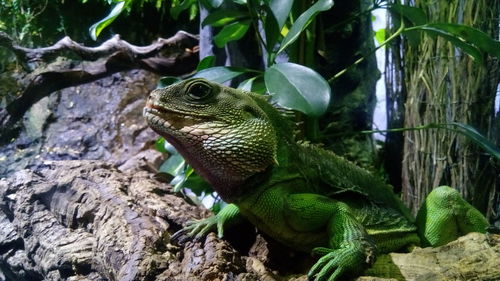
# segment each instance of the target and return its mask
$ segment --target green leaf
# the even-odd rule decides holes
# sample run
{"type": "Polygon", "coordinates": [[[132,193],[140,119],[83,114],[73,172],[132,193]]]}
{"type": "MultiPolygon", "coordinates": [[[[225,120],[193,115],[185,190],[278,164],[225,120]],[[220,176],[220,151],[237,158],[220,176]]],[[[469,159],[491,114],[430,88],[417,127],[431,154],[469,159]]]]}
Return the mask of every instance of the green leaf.
{"type": "Polygon", "coordinates": [[[162,137],[160,137],[155,143],[155,149],[160,152],[163,153],[167,153],[167,150],[165,148],[165,142],[166,142],[164,138],[162,137]]]}
{"type": "Polygon", "coordinates": [[[170,13],[173,19],[176,20],[178,19],[180,13],[185,10],[189,9],[192,5],[196,4],[196,0],[183,0],[182,2],[178,1],[172,1],[172,4],[170,9],[170,13]]]}
{"type": "Polygon", "coordinates": [[[128,5],[129,1],[120,1],[115,4],[111,11],[106,17],[94,24],[89,28],[89,32],[92,39],[95,41],[104,28],[111,24],[121,13],[128,5]]]}
{"type": "Polygon", "coordinates": [[[198,5],[194,4],[190,6],[189,16],[189,20],[192,21],[197,17],[199,12],[199,8],[198,5]]]}
{"type": "Polygon", "coordinates": [[[294,1],[288,0],[273,0],[269,1],[269,6],[272,11],[273,12],[280,30],[283,27],[290,12],[294,1]]]}
{"type": "Polygon", "coordinates": [[[183,173],[178,173],[170,182],[170,183],[173,187],[173,191],[176,192],[180,192],[183,187],[186,180],[187,179],[185,174],[183,173]]]}
{"type": "Polygon", "coordinates": [[[204,0],[205,4],[206,3],[211,7],[215,9],[219,8],[221,4],[222,4],[224,0],[204,0]]]}
{"type": "Polygon", "coordinates": [[[175,147],[169,143],[169,142],[165,140],[164,145],[165,150],[170,154],[172,155],[177,154],[179,154],[175,147]]]}
{"type": "Polygon", "coordinates": [[[250,25],[250,20],[243,20],[245,21],[240,21],[232,23],[223,27],[223,29],[213,38],[215,43],[217,47],[221,48],[227,43],[231,41],[237,40],[243,37],[247,31],[250,25]]]}
{"type": "Polygon", "coordinates": [[[191,166],[188,166],[188,167],[185,174],[186,174],[186,178],[183,184],[183,187],[188,188],[194,193],[198,196],[200,196],[204,194],[211,193],[213,192],[213,189],[211,185],[202,178],[202,177],[195,173],[191,166]]]}
{"type": "Polygon", "coordinates": [[[264,29],[266,37],[266,42],[267,52],[271,54],[280,36],[280,31],[277,20],[273,12],[269,6],[265,5],[264,8],[266,12],[265,20],[264,25],[264,29]]]}
{"type": "Polygon", "coordinates": [[[459,129],[457,130],[466,136],[486,151],[491,155],[497,159],[500,160],[500,149],[497,147],[485,137],[481,134],[475,129],[471,126],[464,124],[456,122],[453,122],[450,124],[454,126],[459,129]]]}
{"type": "Polygon", "coordinates": [[[209,68],[213,67],[215,64],[215,56],[208,56],[204,58],[199,62],[197,67],[196,70],[199,71],[209,68]]]}
{"type": "Polygon", "coordinates": [[[272,100],[285,107],[300,111],[311,117],[318,117],[325,113],[328,107],[331,95],[331,90],[326,80],[320,75],[313,70],[304,66],[292,63],[276,64],[266,70],[264,77],[266,86],[272,96],[272,100]]]}
{"type": "MultiPolygon", "coordinates": [[[[406,27],[410,27],[414,26],[423,25],[428,23],[427,16],[423,10],[419,8],[406,5],[403,5],[396,3],[388,5],[388,9],[392,16],[394,22],[394,26],[401,26],[401,21],[402,19],[406,27]]],[[[412,46],[417,46],[420,42],[421,37],[419,33],[415,31],[405,31],[405,36],[408,42],[412,46]]]]}
{"type": "Polygon", "coordinates": [[[382,130],[362,131],[362,133],[388,132],[399,132],[420,130],[437,129],[444,129],[463,134],[486,151],[492,156],[498,160],[500,160],[500,149],[482,135],[475,129],[471,126],[462,123],[454,122],[449,123],[441,124],[432,123],[425,125],[417,127],[403,128],[399,128],[387,130],[382,130]]]}
{"type": "Polygon", "coordinates": [[[256,76],[248,79],[242,82],[238,85],[238,89],[240,89],[251,92],[261,94],[265,94],[267,90],[265,85],[264,80],[262,75],[258,75],[256,76]]]}
{"type": "Polygon", "coordinates": [[[233,0],[233,3],[241,5],[246,5],[247,3],[247,1],[245,0],[233,0]]]}
{"type": "Polygon", "coordinates": [[[193,77],[198,78],[204,78],[213,82],[222,83],[239,76],[245,73],[252,72],[256,72],[256,71],[244,68],[234,67],[225,67],[219,66],[205,69],[195,74],[193,77]]]}
{"type": "Polygon", "coordinates": [[[297,39],[302,31],[307,28],[307,27],[319,12],[329,10],[333,5],[333,0],[319,0],[302,14],[299,17],[292,26],[287,34],[283,40],[280,48],[277,53],[279,53],[284,50],[297,39]]]}
{"type": "Polygon", "coordinates": [[[427,16],[423,10],[419,8],[406,5],[403,5],[396,3],[388,5],[388,9],[392,14],[396,14],[410,22],[412,24],[406,24],[406,26],[414,26],[423,25],[427,23],[428,22],[427,17],[427,16]]]}
{"type": "Polygon", "coordinates": [[[461,41],[466,42],[471,45],[484,52],[486,52],[495,57],[500,58],[500,42],[495,40],[485,33],[469,26],[457,24],[447,23],[430,23],[421,27],[426,31],[434,31],[440,34],[446,33],[456,38],[461,41]]]}
{"type": "Polygon", "coordinates": [[[377,41],[379,44],[379,45],[383,43],[385,41],[386,37],[386,29],[384,28],[382,28],[378,30],[375,33],[375,37],[377,41]]]}
{"type": "Polygon", "coordinates": [[[252,87],[254,80],[258,77],[254,77],[247,79],[240,83],[237,88],[242,90],[251,92],[252,91],[252,87]]]}
{"type": "Polygon", "coordinates": [[[480,61],[482,62],[484,58],[483,54],[479,48],[457,36],[443,29],[430,25],[422,25],[424,26],[419,26],[408,28],[403,32],[411,31],[420,30],[432,35],[437,35],[447,40],[455,46],[459,48],[470,56],[476,61],[480,61]]]}
{"type": "Polygon", "coordinates": [[[173,176],[176,176],[182,173],[183,170],[185,165],[185,161],[183,157],[179,154],[178,153],[176,154],[171,154],[168,159],[164,162],[162,164],[159,169],[160,172],[164,172],[169,174],[173,176]]]}
{"type": "Polygon", "coordinates": [[[253,93],[264,94],[268,91],[267,90],[263,75],[258,75],[254,81],[252,85],[252,89],[251,90],[253,93]]]}
{"type": "Polygon", "coordinates": [[[180,81],[181,81],[181,79],[177,77],[171,76],[167,76],[160,78],[157,85],[157,89],[164,88],[168,86],[176,83],[180,81]]]}
{"type": "Polygon", "coordinates": [[[246,12],[241,11],[237,10],[232,10],[222,9],[211,13],[203,20],[202,25],[203,26],[210,25],[214,27],[217,27],[224,26],[230,23],[240,20],[249,18],[249,14],[246,12]]]}

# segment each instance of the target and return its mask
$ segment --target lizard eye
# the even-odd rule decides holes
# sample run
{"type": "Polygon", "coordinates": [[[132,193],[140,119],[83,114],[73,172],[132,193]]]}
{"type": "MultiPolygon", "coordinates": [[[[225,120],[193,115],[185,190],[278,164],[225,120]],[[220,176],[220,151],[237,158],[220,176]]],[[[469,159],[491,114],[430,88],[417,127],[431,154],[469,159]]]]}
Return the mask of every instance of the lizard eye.
{"type": "Polygon", "coordinates": [[[206,82],[200,81],[196,81],[189,85],[186,92],[189,97],[194,100],[200,100],[210,95],[212,91],[212,87],[208,84],[206,82]]]}

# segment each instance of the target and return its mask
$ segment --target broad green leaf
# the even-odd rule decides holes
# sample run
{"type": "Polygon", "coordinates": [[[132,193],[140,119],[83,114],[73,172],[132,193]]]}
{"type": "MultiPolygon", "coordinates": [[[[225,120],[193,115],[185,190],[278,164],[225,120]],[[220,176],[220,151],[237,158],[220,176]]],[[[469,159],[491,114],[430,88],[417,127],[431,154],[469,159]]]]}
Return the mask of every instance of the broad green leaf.
{"type": "Polygon", "coordinates": [[[267,52],[270,53],[273,51],[274,47],[280,36],[280,31],[277,20],[273,12],[269,6],[265,5],[264,8],[266,12],[265,20],[264,25],[264,29],[266,37],[266,42],[267,52]]]}
{"type": "Polygon", "coordinates": [[[237,88],[242,90],[251,92],[252,91],[252,87],[254,80],[258,77],[254,77],[247,79],[240,83],[237,88]]]}
{"type": "MultiPolygon", "coordinates": [[[[172,180],[170,183],[173,187],[174,192],[179,192],[183,188],[187,188],[191,190],[195,195],[199,197],[205,194],[212,193],[213,189],[211,185],[206,182],[202,177],[196,174],[191,166],[185,164],[183,168],[179,172],[172,180]]],[[[196,201],[199,201],[199,198],[196,198],[196,201]]]]}
{"type": "Polygon", "coordinates": [[[500,149],[497,147],[475,129],[471,126],[464,124],[456,122],[453,122],[450,124],[458,128],[458,131],[465,135],[475,143],[481,147],[491,155],[496,158],[500,160],[500,149]]]}
{"type": "Polygon", "coordinates": [[[269,2],[269,6],[274,14],[280,30],[283,27],[290,12],[294,1],[288,0],[272,0],[270,1],[269,2]]]}
{"type": "Polygon", "coordinates": [[[432,35],[437,35],[448,41],[454,45],[459,48],[470,56],[476,61],[482,62],[484,58],[483,54],[479,48],[457,36],[445,30],[428,25],[424,25],[422,26],[418,26],[409,28],[403,32],[411,31],[420,30],[432,35]]]}
{"type": "Polygon", "coordinates": [[[172,155],[177,154],[179,154],[175,147],[169,143],[169,142],[165,140],[164,145],[165,150],[170,154],[172,155]]]}
{"type": "Polygon", "coordinates": [[[495,57],[500,58],[500,42],[495,40],[485,33],[472,27],[464,25],[448,23],[431,23],[423,26],[424,29],[435,30],[439,30],[443,32],[446,32],[460,40],[468,43],[476,47],[482,51],[486,52],[495,57]]]}
{"type": "MultiPolygon", "coordinates": [[[[388,5],[388,9],[391,14],[394,21],[394,26],[401,26],[401,21],[402,19],[406,27],[410,27],[414,26],[423,25],[427,23],[427,16],[423,10],[419,8],[406,5],[403,5],[396,3],[388,5]]],[[[415,31],[406,31],[405,36],[409,44],[413,46],[417,46],[420,44],[421,34],[415,31]]]]}
{"type": "Polygon", "coordinates": [[[176,192],[180,192],[183,187],[186,180],[187,179],[185,174],[184,173],[180,173],[176,175],[175,176],[170,182],[170,183],[173,187],[173,191],[176,192]]]}
{"type": "Polygon", "coordinates": [[[163,77],[158,81],[157,88],[157,89],[162,88],[164,88],[170,85],[177,83],[177,82],[181,81],[181,79],[177,77],[171,76],[165,76],[167,77],[163,77]]]}
{"type": "Polygon", "coordinates": [[[238,85],[238,89],[240,89],[251,92],[255,93],[262,94],[266,93],[266,87],[262,75],[258,75],[258,76],[253,77],[246,80],[242,82],[238,85]]]}
{"type": "Polygon", "coordinates": [[[379,45],[383,43],[386,39],[386,30],[385,28],[381,28],[375,32],[375,37],[379,45]]]}
{"type": "Polygon", "coordinates": [[[159,171],[167,173],[173,176],[176,176],[180,174],[183,170],[185,165],[185,161],[181,155],[177,153],[178,154],[171,154],[167,160],[160,166],[159,171]]]}
{"type": "Polygon", "coordinates": [[[129,1],[120,1],[115,4],[111,11],[106,17],[94,24],[89,28],[89,32],[91,37],[93,40],[97,40],[97,38],[104,28],[111,24],[121,13],[126,7],[128,5],[129,1]]]}
{"type": "Polygon", "coordinates": [[[247,31],[250,25],[250,20],[243,20],[245,21],[240,21],[232,23],[223,27],[223,29],[213,38],[215,43],[217,47],[221,48],[228,42],[232,41],[237,40],[243,37],[247,31]]]}
{"type": "Polygon", "coordinates": [[[406,5],[403,5],[396,3],[388,5],[388,9],[391,13],[399,15],[399,16],[404,18],[412,24],[406,24],[406,26],[414,26],[423,25],[427,23],[427,16],[423,10],[419,8],[406,5]]]}
{"type": "Polygon", "coordinates": [[[307,28],[307,27],[319,12],[329,10],[333,5],[333,0],[319,0],[302,14],[299,17],[294,23],[287,34],[283,40],[279,49],[277,53],[279,53],[284,50],[297,39],[302,31],[307,28]]]}
{"type": "Polygon", "coordinates": [[[209,68],[213,67],[215,64],[215,56],[208,56],[204,58],[199,62],[197,67],[196,70],[199,71],[209,68]]]}
{"type": "Polygon", "coordinates": [[[265,94],[267,91],[266,85],[264,80],[264,76],[262,75],[258,75],[254,81],[252,85],[252,87],[251,92],[261,94],[265,94]]]}
{"type": "Polygon", "coordinates": [[[243,68],[233,67],[225,67],[219,66],[205,69],[195,74],[193,77],[198,78],[204,78],[213,82],[222,83],[239,76],[245,73],[252,72],[257,72],[255,71],[243,68]]]}
{"type": "Polygon", "coordinates": [[[318,117],[325,113],[329,104],[331,93],[330,87],[325,79],[313,70],[304,66],[292,63],[276,64],[266,70],[264,77],[266,86],[272,96],[272,100],[285,107],[300,111],[311,117],[318,117]]]}
{"type": "Polygon", "coordinates": [[[202,25],[203,26],[210,25],[214,27],[217,27],[224,26],[230,23],[243,19],[249,18],[249,14],[247,12],[236,10],[232,10],[222,9],[211,13],[203,20],[202,25]]]}

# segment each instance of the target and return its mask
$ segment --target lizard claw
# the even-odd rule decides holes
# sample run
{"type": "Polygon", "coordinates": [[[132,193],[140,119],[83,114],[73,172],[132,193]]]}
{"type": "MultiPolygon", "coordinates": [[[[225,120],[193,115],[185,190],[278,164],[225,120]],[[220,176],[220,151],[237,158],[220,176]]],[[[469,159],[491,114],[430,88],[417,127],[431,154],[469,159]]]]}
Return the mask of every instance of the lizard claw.
{"type": "Polygon", "coordinates": [[[170,238],[171,243],[175,245],[182,245],[190,239],[190,237],[187,232],[186,229],[181,229],[173,234],[170,238]]]}
{"type": "Polygon", "coordinates": [[[222,228],[222,223],[217,215],[198,221],[189,221],[184,228],[176,232],[171,236],[171,240],[174,244],[181,245],[190,240],[194,238],[194,240],[199,240],[205,236],[211,231],[219,230],[218,231],[219,238],[220,236],[221,238],[223,233],[222,228]]]}
{"type": "Polygon", "coordinates": [[[370,249],[364,249],[362,245],[350,244],[345,247],[337,249],[317,248],[313,249],[313,253],[324,254],[310,270],[308,274],[308,280],[315,281],[333,281],[338,279],[338,277],[346,273],[350,273],[358,271],[366,265],[372,262],[373,254],[370,249]]]}

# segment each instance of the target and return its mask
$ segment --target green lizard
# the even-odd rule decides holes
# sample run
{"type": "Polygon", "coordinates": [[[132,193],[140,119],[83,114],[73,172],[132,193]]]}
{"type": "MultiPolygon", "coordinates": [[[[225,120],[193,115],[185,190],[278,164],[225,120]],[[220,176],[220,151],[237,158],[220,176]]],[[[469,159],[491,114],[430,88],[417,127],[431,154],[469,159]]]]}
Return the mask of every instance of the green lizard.
{"type": "Polygon", "coordinates": [[[311,252],[322,256],[310,270],[308,276],[310,280],[337,280],[342,274],[359,274],[360,269],[374,262],[376,253],[393,251],[413,245],[442,245],[462,235],[472,231],[485,232],[489,224],[484,216],[461,198],[457,191],[445,186],[434,189],[429,195],[415,220],[392,191],[391,187],[373,175],[327,150],[295,141],[292,125],[263,96],[227,87],[201,79],[194,78],[151,92],[144,111],[144,115],[150,127],[173,145],[193,168],[212,185],[224,201],[230,203],[215,216],[192,224],[183,230],[190,236],[200,237],[215,229],[221,238],[224,229],[243,216],[259,229],[283,244],[298,250],[311,252]]]}

